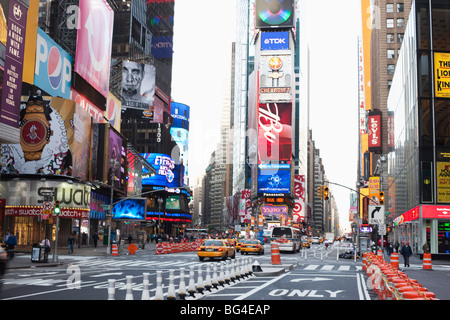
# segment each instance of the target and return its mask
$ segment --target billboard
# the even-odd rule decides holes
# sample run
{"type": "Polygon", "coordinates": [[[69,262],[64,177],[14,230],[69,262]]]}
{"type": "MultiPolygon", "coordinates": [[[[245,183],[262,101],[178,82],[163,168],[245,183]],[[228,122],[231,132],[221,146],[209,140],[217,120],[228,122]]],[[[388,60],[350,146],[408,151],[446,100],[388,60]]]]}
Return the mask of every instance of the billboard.
{"type": "Polygon", "coordinates": [[[61,98],[32,96],[22,106],[20,117],[20,144],[2,144],[0,163],[0,172],[8,174],[48,174],[74,176],[78,177],[82,180],[87,180],[90,150],[91,118],[89,114],[73,101],[61,98]]]}
{"type": "Polygon", "coordinates": [[[255,28],[261,29],[280,28],[293,28],[295,25],[295,21],[294,17],[295,11],[295,0],[255,0],[255,28]]]}
{"type": "Polygon", "coordinates": [[[282,50],[289,50],[289,32],[287,31],[284,31],[280,32],[261,32],[261,51],[268,51],[275,50],[273,51],[282,50]]]}
{"type": "Polygon", "coordinates": [[[131,198],[119,202],[114,205],[112,211],[113,219],[145,221],[146,219],[146,202],[147,198],[131,198]]]}
{"type": "Polygon", "coordinates": [[[292,103],[268,103],[266,104],[259,104],[258,113],[258,147],[259,161],[287,161],[291,160],[292,154],[292,134],[291,130],[292,114],[292,103]]]}
{"type": "Polygon", "coordinates": [[[24,59],[26,23],[27,19],[27,8],[16,0],[9,1],[9,13],[7,23],[7,27],[8,33],[6,39],[6,49],[4,66],[3,89],[0,104],[0,122],[9,126],[16,128],[18,127],[20,99],[21,101],[22,75],[24,59]]]}
{"type": "Polygon", "coordinates": [[[70,99],[71,93],[70,89],[71,85],[72,69],[72,56],[65,51],[42,30],[38,27],[36,42],[36,52],[35,73],[34,84],[43,90],[49,95],[62,97],[66,99],[70,99]]]}
{"type": "Polygon", "coordinates": [[[105,98],[108,96],[109,86],[110,66],[114,13],[105,0],[79,0],[79,14],[75,61],[75,71],[105,98]]]}
{"type": "Polygon", "coordinates": [[[369,112],[368,123],[368,143],[369,151],[377,153],[377,152],[381,152],[381,134],[382,118],[381,120],[382,114],[380,110],[373,110],[369,112]]]}
{"type": "Polygon", "coordinates": [[[146,109],[150,109],[153,105],[154,101],[155,89],[156,67],[152,65],[143,64],[132,61],[123,61],[122,80],[122,106],[127,108],[146,109]]]}
{"type": "Polygon", "coordinates": [[[268,164],[264,165],[258,165],[258,193],[271,193],[290,194],[291,190],[291,171],[290,164],[268,164]]]}
{"type": "Polygon", "coordinates": [[[260,59],[259,99],[260,102],[286,102],[290,103],[292,100],[293,94],[292,96],[293,79],[295,78],[293,74],[294,70],[292,60],[292,55],[288,54],[282,55],[262,55],[260,59]]]}
{"type": "Polygon", "coordinates": [[[441,98],[450,98],[450,53],[436,52],[434,54],[434,61],[435,73],[434,71],[435,79],[435,96],[441,98]]]}
{"type": "Polygon", "coordinates": [[[171,59],[173,55],[173,37],[169,36],[163,36],[161,37],[152,37],[152,43],[151,52],[155,59],[171,59]]]}
{"type": "Polygon", "coordinates": [[[145,153],[141,154],[148,162],[157,172],[157,174],[153,176],[149,176],[149,171],[143,167],[142,174],[142,185],[160,186],[172,188],[180,187],[181,186],[182,177],[180,177],[180,165],[175,164],[175,160],[172,159],[169,155],[156,153],[145,153]]]}

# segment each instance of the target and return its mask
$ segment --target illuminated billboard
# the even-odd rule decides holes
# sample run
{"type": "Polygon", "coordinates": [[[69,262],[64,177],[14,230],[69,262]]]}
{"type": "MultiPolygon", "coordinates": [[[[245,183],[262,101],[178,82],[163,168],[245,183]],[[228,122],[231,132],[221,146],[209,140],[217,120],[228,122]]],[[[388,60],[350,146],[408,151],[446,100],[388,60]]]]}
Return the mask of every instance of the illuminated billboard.
{"type": "Polygon", "coordinates": [[[127,220],[131,220],[146,221],[146,204],[147,198],[131,198],[119,202],[114,205],[112,211],[113,219],[127,220]]]}
{"type": "Polygon", "coordinates": [[[110,67],[113,27],[114,15],[113,11],[105,0],[79,0],[79,26],[77,34],[75,61],[75,71],[103,96],[107,98],[109,89],[110,67]]]}
{"type": "Polygon", "coordinates": [[[274,193],[291,194],[291,171],[290,164],[270,164],[265,165],[258,165],[258,193],[274,193]]]}
{"type": "Polygon", "coordinates": [[[287,161],[291,160],[292,154],[292,103],[268,103],[266,104],[259,104],[258,113],[258,147],[259,161],[287,161]]]}
{"type": "Polygon", "coordinates": [[[295,20],[294,16],[295,12],[295,0],[255,0],[255,28],[259,29],[282,28],[293,28],[294,26],[295,20]]]}
{"type": "Polygon", "coordinates": [[[180,165],[177,165],[173,159],[169,155],[156,153],[144,153],[140,155],[142,155],[152,167],[156,170],[157,174],[150,177],[149,171],[143,167],[142,174],[142,185],[159,186],[174,188],[183,186],[180,184],[182,180],[180,176],[180,165]]]}

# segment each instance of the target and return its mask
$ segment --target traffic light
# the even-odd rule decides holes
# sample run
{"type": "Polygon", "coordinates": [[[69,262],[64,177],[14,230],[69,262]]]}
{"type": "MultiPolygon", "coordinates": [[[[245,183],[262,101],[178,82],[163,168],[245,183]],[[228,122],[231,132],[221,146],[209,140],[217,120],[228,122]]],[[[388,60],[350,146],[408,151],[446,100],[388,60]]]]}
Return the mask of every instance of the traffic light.
{"type": "Polygon", "coordinates": [[[329,188],[326,186],[324,186],[323,189],[323,194],[324,200],[329,200],[329,188]]]}
{"type": "Polygon", "coordinates": [[[54,214],[58,215],[57,216],[59,215],[61,210],[60,209],[60,202],[59,200],[55,200],[54,211],[53,209],[54,214]]]}
{"type": "Polygon", "coordinates": [[[379,196],[379,202],[380,204],[384,204],[385,200],[384,192],[380,191],[379,196]]]}
{"type": "Polygon", "coordinates": [[[323,190],[323,186],[319,186],[321,187],[317,187],[317,196],[321,198],[322,198],[323,192],[322,194],[323,190]]]}

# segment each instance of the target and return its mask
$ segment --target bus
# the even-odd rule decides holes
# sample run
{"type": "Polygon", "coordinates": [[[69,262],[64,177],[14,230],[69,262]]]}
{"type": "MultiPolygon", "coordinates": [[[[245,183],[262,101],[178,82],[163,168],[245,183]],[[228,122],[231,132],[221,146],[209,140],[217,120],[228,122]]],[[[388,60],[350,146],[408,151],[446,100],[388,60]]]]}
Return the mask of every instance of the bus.
{"type": "Polygon", "coordinates": [[[272,233],[271,240],[277,243],[279,247],[280,252],[283,251],[298,252],[302,249],[301,240],[301,233],[300,229],[292,227],[284,226],[278,226],[273,228],[272,233]]]}

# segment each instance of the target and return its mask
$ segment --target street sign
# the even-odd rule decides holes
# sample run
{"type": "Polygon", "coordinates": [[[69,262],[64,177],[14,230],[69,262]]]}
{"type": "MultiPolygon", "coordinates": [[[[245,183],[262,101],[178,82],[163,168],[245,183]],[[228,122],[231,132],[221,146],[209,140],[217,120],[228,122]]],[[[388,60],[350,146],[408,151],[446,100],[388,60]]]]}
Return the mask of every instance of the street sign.
{"type": "Polygon", "coordinates": [[[52,209],[52,203],[49,201],[45,201],[43,204],[43,210],[47,210],[51,211],[52,209]]]}
{"type": "Polygon", "coordinates": [[[385,206],[383,205],[370,205],[368,206],[369,212],[369,224],[376,224],[380,225],[385,223],[385,206]]]}
{"type": "Polygon", "coordinates": [[[378,227],[378,234],[383,236],[386,235],[386,225],[384,224],[380,224],[378,227]]]}

